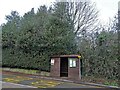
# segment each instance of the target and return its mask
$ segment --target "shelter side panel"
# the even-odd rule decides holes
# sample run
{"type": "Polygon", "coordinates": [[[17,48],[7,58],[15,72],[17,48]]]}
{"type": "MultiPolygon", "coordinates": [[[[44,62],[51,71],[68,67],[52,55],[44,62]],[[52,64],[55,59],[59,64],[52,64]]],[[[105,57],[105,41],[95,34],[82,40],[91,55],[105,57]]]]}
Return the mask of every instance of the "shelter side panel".
{"type": "Polygon", "coordinates": [[[76,67],[68,67],[68,76],[69,78],[80,79],[80,71],[79,66],[80,68],[79,61],[78,59],[76,62],[76,65],[77,63],[76,67]]]}
{"type": "Polygon", "coordinates": [[[51,58],[51,76],[60,77],[60,58],[51,58]]]}

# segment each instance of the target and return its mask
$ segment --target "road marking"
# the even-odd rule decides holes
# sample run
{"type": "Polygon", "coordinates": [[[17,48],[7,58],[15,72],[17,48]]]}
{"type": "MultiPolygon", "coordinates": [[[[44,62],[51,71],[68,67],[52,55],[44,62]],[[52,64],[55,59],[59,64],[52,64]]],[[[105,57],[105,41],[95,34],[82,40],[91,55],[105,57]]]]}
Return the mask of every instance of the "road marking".
{"type": "Polygon", "coordinates": [[[9,77],[3,78],[3,81],[8,82],[14,83],[18,83],[22,81],[28,80],[32,80],[33,78],[26,77],[22,76],[15,76],[13,77],[9,77]]]}
{"type": "Polygon", "coordinates": [[[0,81],[2,83],[7,83],[16,85],[28,87],[34,88],[38,88],[37,87],[31,86],[20,84],[18,84],[7,82],[0,81]]]}
{"type": "Polygon", "coordinates": [[[38,88],[42,88],[43,86],[43,88],[54,87],[62,83],[62,82],[55,81],[45,80],[37,80],[39,81],[31,82],[32,85],[38,87],[38,88]]]}

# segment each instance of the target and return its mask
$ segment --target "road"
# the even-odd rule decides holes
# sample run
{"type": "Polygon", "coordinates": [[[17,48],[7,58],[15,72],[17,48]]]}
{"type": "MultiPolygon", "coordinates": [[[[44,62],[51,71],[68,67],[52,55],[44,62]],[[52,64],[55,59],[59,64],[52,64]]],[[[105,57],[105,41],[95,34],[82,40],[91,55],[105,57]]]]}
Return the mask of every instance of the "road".
{"type": "Polygon", "coordinates": [[[93,86],[81,84],[79,84],[67,82],[58,81],[49,79],[43,79],[42,77],[42,79],[39,77],[25,76],[26,75],[13,74],[7,73],[9,74],[5,73],[2,73],[2,82],[3,80],[2,84],[2,88],[101,88],[103,87],[93,86]]]}
{"type": "Polygon", "coordinates": [[[1,82],[2,84],[2,88],[38,88],[36,87],[26,85],[18,84],[7,82],[1,82]]]}
{"type": "MultiPolygon", "coordinates": [[[[7,82],[2,82],[2,88],[37,88],[39,87],[30,86],[26,85],[18,84],[7,82]]],[[[53,87],[54,88],[99,88],[97,87],[89,87],[85,85],[76,84],[72,83],[65,83],[67,84],[63,84],[53,87]]],[[[44,86],[43,88],[45,88],[44,86]]],[[[42,87],[41,86],[41,88],[42,88],[42,87]]],[[[47,88],[47,87],[46,86],[46,88],[47,88]]],[[[48,88],[49,88],[49,87],[48,86],[48,88]]]]}

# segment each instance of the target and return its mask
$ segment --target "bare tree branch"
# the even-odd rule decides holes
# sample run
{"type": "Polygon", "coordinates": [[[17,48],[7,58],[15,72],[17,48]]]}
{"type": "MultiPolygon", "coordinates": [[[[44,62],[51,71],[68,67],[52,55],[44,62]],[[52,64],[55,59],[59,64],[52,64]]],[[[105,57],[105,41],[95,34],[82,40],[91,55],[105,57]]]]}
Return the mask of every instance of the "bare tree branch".
{"type": "Polygon", "coordinates": [[[68,2],[68,7],[69,5],[68,9],[69,7],[68,11],[69,9],[69,17],[70,15],[73,22],[75,30],[76,31],[74,31],[76,35],[80,34],[80,31],[84,30],[82,29],[88,30],[89,29],[90,31],[90,27],[96,27],[93,25],[97,22],[98,18],[97,20],[98,12],[95,8],[95,5],[90,3],[91,2],[68,2]]]}

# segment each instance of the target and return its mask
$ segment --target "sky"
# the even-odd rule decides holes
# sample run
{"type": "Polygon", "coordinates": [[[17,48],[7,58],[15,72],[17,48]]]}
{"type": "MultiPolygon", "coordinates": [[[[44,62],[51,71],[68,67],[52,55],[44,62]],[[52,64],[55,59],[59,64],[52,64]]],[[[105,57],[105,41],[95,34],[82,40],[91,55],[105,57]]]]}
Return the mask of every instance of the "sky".
{"type": "MultiPolygon", "coordinates": [[[[18,11],[21,16],[25,14],[23,13],[25,13],[31,10],[31,8],[35,8],[36,11],[38,7],[39,8],[40,5],[44,5],[44,4],[48,6],[52,4],[54,0],[0,0],[0,13],[1,11],[0,16],[0,26],[1,24],[6,22],[5,17],[5,15],[9,15],[11,11],[16,11],[14,10],[18,11]]],[[[109,18],[113,18],[117,13],[118,7],[118,1],[120,1],[120,0],[91,0],[91,1],[96,3],[96,6],[99,11],[99,18],[102,23],[107,23],[109,20],[109,18]]]]}

